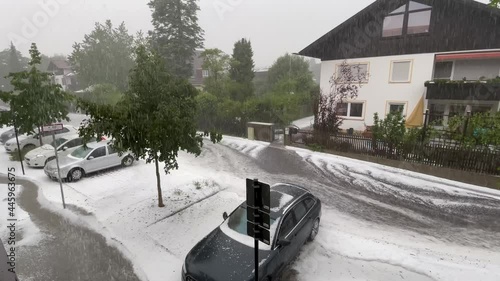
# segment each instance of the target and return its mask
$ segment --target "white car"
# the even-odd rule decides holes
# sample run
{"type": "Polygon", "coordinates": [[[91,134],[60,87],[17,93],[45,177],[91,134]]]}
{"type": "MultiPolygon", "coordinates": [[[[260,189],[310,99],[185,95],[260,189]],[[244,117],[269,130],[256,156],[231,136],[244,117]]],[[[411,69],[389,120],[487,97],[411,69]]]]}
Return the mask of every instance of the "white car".
{"type": "MultiPolygon", "coordinates": [[[[97,142],[89,143],[85,146],[81,146],[72,151],[71,153],[62,155],[59,160],[60,175],[62,179],[66,179],[71,182],[80,180],[86,174],[122,165],[122,166],[127,167],[133,164],[134,158],[131,152],[124,152],[121,156],[111,147],[107,141],[97,142]]],[[[59,179],[56,160],[52,160],[45,165],[44,171],[46,175],[52,179],[59,179]]]]}
{"type": "MultiPolygon", "coordinates": [[[[70,152],[83,144],[83,138],[76,135],[64,135],[58,138],[50,144],[46,144],[42,146],[30,151],[26,154],[24,159],[27,165],[31,167],[45,167],[46,163],[54,159],[55,159],[55,155],[54,146],[56,146],[60,157],[62,152],[70,152]]],[[[95,142],[95,138],[88,141],[91,142],[95,142]]]]}
{"type": "MultiPolygon", "coordinates": [[[[38,129],[35,129],[35,134],[27,135],[26,134],[18,136],[19,143],[19,147],[23,150],[30,150],[40,146],[40,142],[39,138],[41,137],[44,144],[53,142],[52,136],[52,132],[46,132],[38,133],[38,129]]],[[[73,135],[78,133],[78,129],[72,126],[64,125],[62,130],[56,132],[55,136],[57,138],[64,135],[73,134],[73,135]]],[[[17,144],[15,138],[11,138],[6,142],[4,146],[7,152],[13,152],[17,151],[17,144]]]]}

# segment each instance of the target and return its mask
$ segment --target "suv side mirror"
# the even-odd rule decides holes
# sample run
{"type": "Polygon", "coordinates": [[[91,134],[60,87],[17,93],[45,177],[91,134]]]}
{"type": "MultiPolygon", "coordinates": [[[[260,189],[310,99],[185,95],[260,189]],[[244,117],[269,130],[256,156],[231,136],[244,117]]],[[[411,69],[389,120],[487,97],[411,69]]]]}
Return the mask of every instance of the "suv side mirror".
{"type": "Polygon", "coordinates": [[[282,240],[278,240],[277,245],[283,247],[285,247],[291,244],[291,241],[286,239],[280,239],[282,240]]]}
{"type": "Polygon", "coordinates": [[[223,212],[223,218],[225,221],[228,217],[228,216],[227,212],[223,212]]]}
{"type": "Polygon", "coordinates": [[[94,156],[90,156],[86,159],[91,160],[95,159],[94,158],[94,156]]]}

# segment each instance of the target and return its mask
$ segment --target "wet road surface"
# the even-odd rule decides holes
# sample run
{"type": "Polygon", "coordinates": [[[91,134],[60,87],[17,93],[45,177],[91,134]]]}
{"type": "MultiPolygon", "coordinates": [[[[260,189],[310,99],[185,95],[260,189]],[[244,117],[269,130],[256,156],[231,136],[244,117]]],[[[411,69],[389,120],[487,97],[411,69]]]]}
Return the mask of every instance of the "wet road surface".
{"type": "MultiPolygon", "coordinates": [[[[130,262],[115,248],[107,244],[105,238],[101,235],[80,225],[69,222],[61,216],[41,207],[37,199],[39,189],[32,182],[16,178],[16,184],[24,186],[17,198],[18,207],[29,213],[31,219],[44,235],[40,242],[35,246],[22,246],[17,248],[17,271],[19,279],[23,281],[95,281],[99,280],[114,281],[139,281],[130,262]]],[[[0,183],[8,183],[5,175],[0,175],[0,183]]]]}
{"type": "MultiPolygon", "coordinates": [[[[435,237],[441,240],[469,246],[484,247],[500,247],[500,200],[488,196],[472,195],[462,192],[457,194],[437,188],[433,189],[425,188],[418,185],[419,175],[414,175],[415,185],[410,181],[404,184],[395,182],[373,173],[362,174],[354,167],[338,165],[333,167],[327,163],[311,161],[298,155],[295,151],[286,149],[278,145],[270,145],[259,152],[255,159],[226,146],[205,143],[205,152],[201,156],[216,162],[212,166],[248,177],[255,177],[271,183],[288,182],[300,184],[310,189],[327,206],[361,219],[379,224],[396,227],[435,237]],[[433,202],[445,202],[437,205],[433,202]]],[[[423,180],[432,185],[432,180],[427,177],[423,180]]],[[[390,170],[397,177],[398,170],[390,170]]]]}

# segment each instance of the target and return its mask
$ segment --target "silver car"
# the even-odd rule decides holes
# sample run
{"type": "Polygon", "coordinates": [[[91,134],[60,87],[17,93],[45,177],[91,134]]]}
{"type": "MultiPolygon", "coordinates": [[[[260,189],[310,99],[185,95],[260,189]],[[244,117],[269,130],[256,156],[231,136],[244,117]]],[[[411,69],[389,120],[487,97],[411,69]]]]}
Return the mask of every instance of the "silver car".
{"type": "MultiPolygon", "coordinates": [[[[133,165],[134,158],[131,153],[125,153],[120,156],[109,144],[108,142],[102,141],[100,142],[96,142],[88,143],[87,146],[80,146],[70,153],[60,157],[59,162],[61,178],[70,181],[78,181],[86,174],[102,170],[121,165],[125,167],[133,165]]],[[[45,165],[44,171],[47,176],[53,179],[58,179],[58,176],[56,160],[52,160],[45,165]]]]}

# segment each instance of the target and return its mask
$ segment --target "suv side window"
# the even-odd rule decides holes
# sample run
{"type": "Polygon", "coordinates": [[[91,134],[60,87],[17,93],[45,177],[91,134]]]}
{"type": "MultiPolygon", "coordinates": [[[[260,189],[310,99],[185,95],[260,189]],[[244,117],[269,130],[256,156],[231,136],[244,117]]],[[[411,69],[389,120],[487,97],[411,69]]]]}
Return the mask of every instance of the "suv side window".
{"type": "Polygon", "coordinates": [[[89,156],[89,157],[92,156],[95,158],[102,157],[106,155],[106,147],[102,146],[104,147],[100,147],[94,150],[89,156]]]}
{"type": "Polygon", "coordinates": [[[307,212],[306,206],[304,203],[304,201],[300,201],[296,206],[295,205],[292,211],[295,215],[295,217],[298,223],[303,217],[304,217],[307,212]]]}
{"type": "Polygon", "coordinates": [[[306,198],[304,201],[304,202],[306,206],[307,210],[310,210],[315,203],[314,199],[310,198],[306,198]]]}
{"type": "Polygon", "coordinates": [[[278,238],[279,239],[283,239],[288,235],[295,225],[293,214],[290,212],[285,216],[281,225],[280,232],[278,238]]]}

